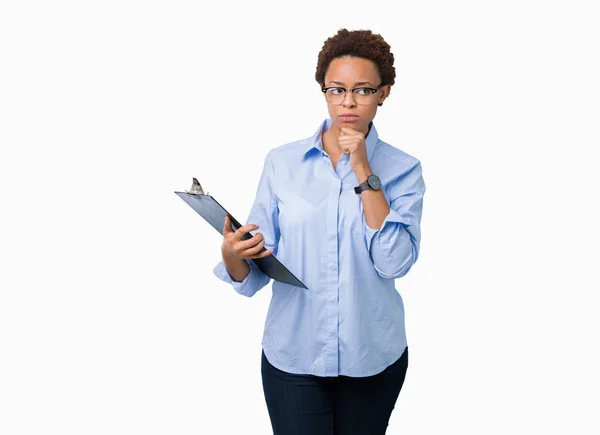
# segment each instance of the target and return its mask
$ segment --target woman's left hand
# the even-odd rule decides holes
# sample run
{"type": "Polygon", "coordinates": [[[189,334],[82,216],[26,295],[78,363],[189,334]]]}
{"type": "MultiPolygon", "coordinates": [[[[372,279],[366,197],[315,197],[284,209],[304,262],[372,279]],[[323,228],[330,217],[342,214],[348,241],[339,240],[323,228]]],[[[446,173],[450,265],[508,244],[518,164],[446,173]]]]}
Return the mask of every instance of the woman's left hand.
{"type": "Polygon", "coordinates": [[[349,154],[350,165],[354,172],[368,168],[369,164],[367,156],[365,138],[364,134],[349,127],[343,127],[341,130],[341,134],[338,138],[338,143],[344,154],[349,154]]]}

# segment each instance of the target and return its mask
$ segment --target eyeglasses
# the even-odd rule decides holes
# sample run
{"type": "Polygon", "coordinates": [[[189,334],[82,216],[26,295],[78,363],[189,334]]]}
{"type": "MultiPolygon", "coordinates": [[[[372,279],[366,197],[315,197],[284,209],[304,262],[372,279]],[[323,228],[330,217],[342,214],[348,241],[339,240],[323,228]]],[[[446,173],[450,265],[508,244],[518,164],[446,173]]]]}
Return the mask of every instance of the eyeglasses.
{"type": "Polygon", "coordinates": [[[345,99],[347,91],[351,91],[354,101],[359,105],[369,105],[375,100],[374,94],[380,89],[383,84],[381,84],[377,88],[361,87],[349,89],[341,87],[323,87],[321,92],[324,92],[328,102],[333,105],[341,105],[345,99]]]}

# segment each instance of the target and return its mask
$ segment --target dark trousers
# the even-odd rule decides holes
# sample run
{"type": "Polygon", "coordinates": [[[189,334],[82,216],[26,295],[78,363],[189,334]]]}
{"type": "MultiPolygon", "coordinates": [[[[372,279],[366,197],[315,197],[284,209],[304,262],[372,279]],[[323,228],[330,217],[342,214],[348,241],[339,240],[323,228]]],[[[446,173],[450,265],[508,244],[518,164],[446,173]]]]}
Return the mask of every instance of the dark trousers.
{"type": "Polygon", "coordinates": [[[311,375],[292,374],[279,370],[270,364],[263,351],[261,369],[264,393],[274,435],[381,435],[385,434],[390,416],[403,385],[408,365],[408,347],[401,357],[381,373],[371,376],[359,378],[345,376],[331,377],[322,377],[311,375]]]}

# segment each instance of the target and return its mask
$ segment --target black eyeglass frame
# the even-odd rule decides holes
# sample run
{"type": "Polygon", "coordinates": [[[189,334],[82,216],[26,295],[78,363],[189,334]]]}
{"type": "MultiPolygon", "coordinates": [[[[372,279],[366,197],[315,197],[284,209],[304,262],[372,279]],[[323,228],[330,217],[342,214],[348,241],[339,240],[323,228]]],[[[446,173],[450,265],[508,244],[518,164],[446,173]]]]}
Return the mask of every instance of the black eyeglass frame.
{"type": "Polygon", "coordinates": [[[383,83],[381,83],[377,88],[363,87],[359,87],[348,89],[338,86],[326,87],[322,87],[322,92],[326,94],[326,92],[330,89],[340,89],[344,90],[344,93],[342,101],[337,105],[341,105],[345,99],[347,92],[352,92],[353,98],[356,103],[356,101],[354,91],[356,90],[363,89],[371,91],[371,95],[374,94],[380,90],[380,89],[383,85],[383,83]]]}

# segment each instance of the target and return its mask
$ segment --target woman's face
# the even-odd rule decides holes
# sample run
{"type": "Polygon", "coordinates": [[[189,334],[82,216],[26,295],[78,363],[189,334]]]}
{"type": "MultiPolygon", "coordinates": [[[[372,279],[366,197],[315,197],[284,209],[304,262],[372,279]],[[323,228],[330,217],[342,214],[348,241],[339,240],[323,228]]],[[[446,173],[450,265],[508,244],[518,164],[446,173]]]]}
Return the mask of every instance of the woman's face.
{"type": "MultiPolygon", "coordinates": [[[[357,102],[351,92],[346,92],[340,105],[332,104],[326,99],[328,107],[329,115],[332,121],[332,127],[339,131],[343,127],[348,127],[367,134],[369,124],[375,117],[379,103],[382,103],[389,94],[391,86],[387,85],[382,87],[375,93],[357,102]],[[355,115],[355,117],[344,118],[345,114],[355,115]]],[[[376,88],[382,83],[376,65],[371,61],[363,58],[348,56],[344,56],[331,61],[325,75],[325,82],[324,87],[342,87],[348,89],[360,87],[376,88]]]]}

